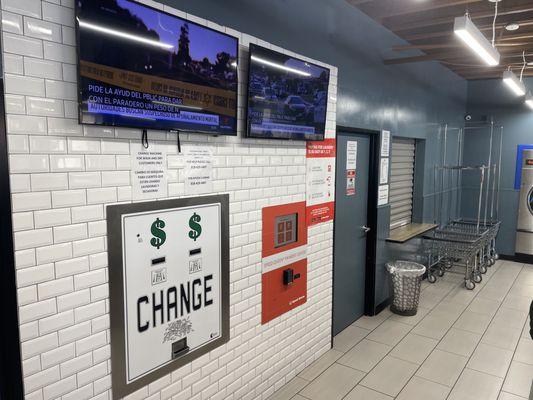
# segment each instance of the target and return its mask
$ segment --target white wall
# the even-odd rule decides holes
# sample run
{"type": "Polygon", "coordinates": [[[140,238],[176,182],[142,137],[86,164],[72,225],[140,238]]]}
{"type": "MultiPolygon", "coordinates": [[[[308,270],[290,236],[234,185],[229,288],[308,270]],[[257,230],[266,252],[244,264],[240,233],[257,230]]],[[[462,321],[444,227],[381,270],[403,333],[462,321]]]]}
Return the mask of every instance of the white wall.
{"type": "MultiPolygon", "coordinates": [[[[131,201],[130,170],[130,151],[140,138],[139,130],[81,126],[77,122],[76,61],[73,0],[1,0],[2,13],[4,72],[21,342],[26,399],[112,399],[105,208],[109,204],[131,201]]],[[[212,149],[216,160],[214,192],[230,194],[231,254],[231,342],[131,395],[127,399],[265,399],[330,347],[332,294],[332,222],[309,228],[308,303],[263,326],[260,324],[261,304],[261,209],[265,206],[305,200],[306,159],[304,143],[242,139],[245,85],[240,83],[238,137],[218,137],[196,134],[182,135],[183,146],[207,146],[212,149]]],[[[175,135],[149,131],[150,141],[166,147],[168,152],[169,197],[184,196],[182,155],[177,154],[175,135]]],[[[240,82],[244,82],[248,44],[252,42],[283,51],[267,43],[165,6],[165,10],[237,36],[241,45],[240,82]]],[[[335,136],[336,67],[332,71],[327,129],[329,138],[335,136]]],[[[159,8],[163,7],[152,1],[144,2],[159,8]]]]}

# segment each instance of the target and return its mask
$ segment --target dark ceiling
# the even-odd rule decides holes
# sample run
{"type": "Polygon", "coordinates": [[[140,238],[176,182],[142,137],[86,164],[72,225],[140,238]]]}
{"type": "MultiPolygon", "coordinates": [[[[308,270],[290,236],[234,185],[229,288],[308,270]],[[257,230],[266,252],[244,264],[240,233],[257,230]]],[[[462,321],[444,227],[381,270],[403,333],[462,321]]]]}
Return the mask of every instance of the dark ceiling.
{"type": "MultiPolygon", "coordinates": [[[[494,3],[484,0],[345,0],[359,9],[409,43],[405,46],[395,46],[384,58],[385,64],[398,64],[436,60],[467,79],[499,78],[509,65],[519,75],[522,65],[522,52],[525,51],[526,59],[533,62],[533,0],[501,0],[498,4],[498,16],[496,22],[495,44],[501,55],[500,65],[495,67],[486,66],[474,53],[454,36],[453,27],[455,17],[464,15],[467,8],[473,21],[488,39],[492,40],[494,12],[494,3]],[[504,28],[511,22],[521,24],[517,31],[509,31],[504,28]]],[[[533,76],[533,65],[524,71],[524,76],[533,76]]]]}

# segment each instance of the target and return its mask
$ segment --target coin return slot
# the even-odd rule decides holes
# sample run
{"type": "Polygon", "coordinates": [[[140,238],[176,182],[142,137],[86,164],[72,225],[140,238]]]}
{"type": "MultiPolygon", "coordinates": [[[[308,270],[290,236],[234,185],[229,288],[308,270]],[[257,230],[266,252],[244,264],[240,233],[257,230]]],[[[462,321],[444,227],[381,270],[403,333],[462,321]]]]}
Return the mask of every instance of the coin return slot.
{"type": "Polygon", "coordinates": [[[186,353],[189,351],[189,347],[187,345],[187,337],[184,338],[172,343],[172,355],[171,353],[172,359],[173,359],[177,358],[186,353]]]}
{"type": "Polygon", "coordinates": [[[190,253],[190,256],[196,255],[201,253],[201,248],[198,248],[190,250],[189,255],[190,253]]]}
{"type": "Polygon", "coordinates": [[[153,266],[167,262],[166,261],[166,257],[159,257],[161,258],[152,259],[151,263],[152,265],[153,266]]]}

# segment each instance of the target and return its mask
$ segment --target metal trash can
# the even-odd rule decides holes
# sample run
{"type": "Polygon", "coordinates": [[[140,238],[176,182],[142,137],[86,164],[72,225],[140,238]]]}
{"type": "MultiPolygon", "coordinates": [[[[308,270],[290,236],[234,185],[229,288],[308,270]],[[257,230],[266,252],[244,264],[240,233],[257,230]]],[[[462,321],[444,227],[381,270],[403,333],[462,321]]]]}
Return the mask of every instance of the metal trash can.
{"type": "Polygon", "coordinates": [[[404,261],[394,261],[386,264],[387,269],[391,276],[392,296],[393,297],[390,309],[393,313],[405,316],[412,316],[416,315],[418,307],[422,278],[426,270],[425,266],[414,262],[404,261]]]}

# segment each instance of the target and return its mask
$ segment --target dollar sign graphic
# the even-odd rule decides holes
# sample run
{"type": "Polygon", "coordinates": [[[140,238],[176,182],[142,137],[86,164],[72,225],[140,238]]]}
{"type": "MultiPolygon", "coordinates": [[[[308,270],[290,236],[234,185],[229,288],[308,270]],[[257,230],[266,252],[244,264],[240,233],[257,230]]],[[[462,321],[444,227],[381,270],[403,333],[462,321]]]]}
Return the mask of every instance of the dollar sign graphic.
{"type": "Polygon", "coordinates": [[[156,237],[153,237],[150,241],[150,242],[153,247],[157,247],[158,250],[165,242],[166,240],[166,235],[163,229],[165,226],[165,222],[157,218],[153,223],[151,227],[151,233],[156,237]]]}
{"type": "Polygon", "coordinates": [[[194,213],[190,218],[189,222],[189,226],[192,230],[189,231],[189,237],[195,241],[196,241],[199,236],[201,235],[202,229],[200,224],[198,223],[201,221],[201,217],[198,214],[194,213]]]}

